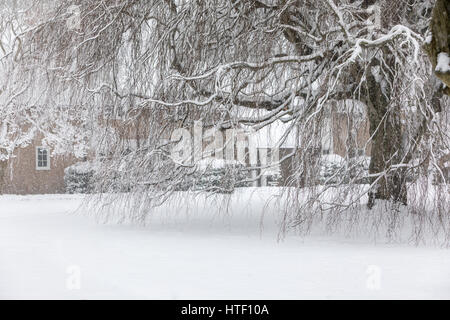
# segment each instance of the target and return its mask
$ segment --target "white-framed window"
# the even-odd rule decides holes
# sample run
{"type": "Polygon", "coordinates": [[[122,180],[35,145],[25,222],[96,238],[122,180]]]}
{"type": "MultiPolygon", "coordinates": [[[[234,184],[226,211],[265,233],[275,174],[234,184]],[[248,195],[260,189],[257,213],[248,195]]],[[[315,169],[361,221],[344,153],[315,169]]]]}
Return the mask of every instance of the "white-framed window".
{"type": "Polygon", "coordinates": [[[36,170],[50,170],[50,151],[48,148],[44,147],[36,147],[36,170]]]}

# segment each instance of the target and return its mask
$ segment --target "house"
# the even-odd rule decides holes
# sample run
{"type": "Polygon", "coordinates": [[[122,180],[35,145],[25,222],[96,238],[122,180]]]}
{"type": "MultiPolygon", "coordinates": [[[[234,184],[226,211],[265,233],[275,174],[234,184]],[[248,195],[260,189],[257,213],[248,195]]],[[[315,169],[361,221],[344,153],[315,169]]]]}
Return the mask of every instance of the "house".
{"type": "MultiPolygon", "coordinates": [[[[92,157],[91,153],[84,159],[77,158],[75,155],[69,152],[64,154],[56,154],[52,148],[45,146],[43,134],[37,134],[29,144],[25,147],[16,147],[11,157],[3,164],[0,161],[0,194],[16,194],[20,195],[33,194],[59,194],[67,192],[64,179],[65,173],[65,169],[74,164],[92,157]]],[[[121,122],[114,118],[106,123],[101,119],[99,119],[99,125],[107,125],[115,130],[120,135],[135,135],[140,132],[137,128],[122,125],[121,122]]],[[[90,149],[94,152],[98,152],[98,148],[95,144],[95,139],[92,139],[90,149]]]]}
{"type": "MultiPolygon", "coordinates": [[[[65,192],[64,169],[80,161],[71,154],[55,155],[52,149],[44,146],[42,134],[33,139],[32,143],[23,148],[17,148],[11,158],[7,161],[1,193],[10,194],[56,194],[65,192]]],[[[254,186],[279,185],[287,185],[287,178],[291,173],[291,155],[295,154],[296,147],[293,130],[279,149],[279,159],[283,161],[278,165],[263,170],[259,169],[251,171],[254,186]],[[280,176],[279,180],[273,182],[273,176],[280,176]]],[[[262,167],[268,164],[272,160],[266,160],[272,156],[274,146],[278,143],[285,131],[290,130],[289,125],[278,121],[273,124],[258,131],[253,140],[256,144],[257,166],[262,167]]],[[[346,152],[344,147],[347,128],[344,117],[336,114],[330,117],[329,125],[325,130],[323,145],[327,153],[336,153],[342,155],[346,152]]],[[[115,129],[119,136],[126,137],[125,140],[136,143],[145,132],[145,123],[139,123],[129,126],[119,125],[120,119],[114,117],[104,124],[115,129]]],[[[247,155],[247,165],[251,164],[248,158],[249,151],[247,142],[245,151],[247,155]]],[[[359,140],[364,141],[364,131],[357,136],[359,140]]]]}
{"type": "MultiPolygon", "coordinates": [[[[365,112],[365,107],[362,103],[351,100],[348,100],[341,103],[332,104],[327,107],[324,117],[321,135],[321,146],[318,151],[322,156],[333,155],[344,158],[348,156],[363,157],[370,157],[371,146],[368,142],[370,138],[370,127],[365,112]]],[[[296,137],[296,130],[298,129],[289,122],[286,123],[278,120],[259,130],[253,140],[257,150],[257,163],[259,167],[267,166],[274,153],[277,153],[276,157],[280,165],[273,166],[267,169],[258,169],[251,174],[255,179],[254,186],[265,186],[272,185],[285,186],[290,185],[290,179],[293,173],[292,169],[293,165],[294,155],[300,155],[303,151],[302,146],[296,137]],[[273,176],[279,175],[278,181],[273,181],[273,176]],[[267,157],[269,160],[262,160],[267,157]],[[275,146],[278,150],[274,151],[275,146]]],[[[248,111],[245,115],[248,117],[248,111]]],[[[310,150],[309,154],[314,151],[310,150]]],[[[260,111],[257,112],[261,115],[260,111]]]]}
{"type": "Polygon", "coordinates": [[[0,193],[9,194],[56,194],[65,192],[64,177],[64,169],[78,161],[71,154],[54,156],[51,149],[42,145],[42,136],[38,136],[33,139],[31,144],[24,148],[17,148],[11,158],[7,161],[5,173],[3,179],[3,183],[0,183],[1,188],[0,193]]]}
{"type": "MultiPolygon", "coordinates": [[[[70,154],[56,155],[52,153],[52,149],[44,146],[42,136],[36,136],[31,144],[24,148],[18,148],[7,162],[2,187],[0,193],[11,194],[52,194],[65,192],[64,169],[80,161],[70,154]]],[[[256,169],[250,170],[250,177],[254,179],[253,186],[268,186],[272,185],[283,186],[289,185],[289,178],[292,174],[292,166],[293,156],[301,151],[301,147],[296,142],[295,128],[289,123],[277,121],[272,124],[258,131],[253,138],[256,148],[256,169]],[[278,150],[277,158],[281,161],[278,165],[263,169],[271,160],[275,145],[278,150]],[[289,132],[283,144],[278,145],[285,132],[289,132]],[[279,179],[274,180],[274,176],[278,175],[279,179]]],[[[331,155],[337,155],[345,158],[351,152],[356,156],[370,156],[371,148],[370,143],[366,143],[370,137],[368,121],[361,106],[349,113],[354,116],[349,116],[347,103],[330,108],[324,122],[320,152],[322,156],[331,155]],[[347,146],[352,146],[352,150],[347,146]]],[[[108,127],[114,127],[117,133],[131,143],[130,147],[139,146],[139,140],[144,138],[147,131],[144,117],[142,123],[138,123],[127,126],[120,125],[116,119],[108,123],[108,127]]],[[[448,175],[448,156],[442,160],[444,175],[448,175]]],[[[250,168],[249,147],[248,141],[244,149],[247,156],[245,163],[250,168]]]]}

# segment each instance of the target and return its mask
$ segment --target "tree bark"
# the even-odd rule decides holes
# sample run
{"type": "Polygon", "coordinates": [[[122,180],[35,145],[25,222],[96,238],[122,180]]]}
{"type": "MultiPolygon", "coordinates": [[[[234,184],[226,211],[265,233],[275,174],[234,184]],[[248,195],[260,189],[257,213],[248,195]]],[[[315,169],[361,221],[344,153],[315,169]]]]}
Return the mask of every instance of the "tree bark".
{"type": "Polygon", "coordinates": [[[441,54],[446,54],[450,57],[450,0],[437,0],[433,12],[430,28],[432,32],[432,37],[430,41],[423,46],[429,57],[436,75],[446,86],[445,93],[450,96],[450,71],[435,70],[438,63],[438,56],[441,54]]]}
{"type": "Polygon", "coordinates": [[[4,193],[5,191],[5,179],[7,167],[7,161],[0,161],[0,195],[4,193]]]}
{"type": "Polygon", "coordinates": [[[369,72],[367,79],[367,83],[368,99],[367,104],[369,109],[368,114],[370,125],[370,134],[373,138],[372,142],[371,157],[369,172],[372,175],[371,182],[374,186],[369,192],[369,198],[368,207],[371,208],[375,205],[375,200],[387,200],[407,205],[406,174],[406,169],[391,169],[392,165],[400,164],[403,158],[402,145],[402,139],[403,135],[401,121],[399,113],[389,109],[389,93],[383,92],[381,84],[376,81],[374,76],[369,72]]]}

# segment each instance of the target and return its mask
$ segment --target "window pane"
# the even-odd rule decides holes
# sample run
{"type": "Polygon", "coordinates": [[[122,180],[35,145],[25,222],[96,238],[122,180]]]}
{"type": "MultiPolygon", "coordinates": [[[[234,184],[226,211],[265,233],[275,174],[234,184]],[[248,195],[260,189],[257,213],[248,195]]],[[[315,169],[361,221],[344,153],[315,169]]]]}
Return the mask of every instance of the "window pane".
{"type": "Polygon", "coordinates": [[[45,148],[37,148],[37,168],[41,168],[45,169],[49,168],[49,150],[45,148]]]}

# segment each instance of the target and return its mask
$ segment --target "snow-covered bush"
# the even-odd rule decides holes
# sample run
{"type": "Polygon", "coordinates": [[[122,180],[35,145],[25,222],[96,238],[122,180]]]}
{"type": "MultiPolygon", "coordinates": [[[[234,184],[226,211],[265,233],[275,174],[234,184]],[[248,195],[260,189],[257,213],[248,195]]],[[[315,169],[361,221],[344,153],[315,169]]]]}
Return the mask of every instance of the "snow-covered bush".
{"type": "Polygon", "coordinates": [[[94,186],[93,181],[95,173],[95,169],[91,162],[79,162],[65,169],[65,173],[64,178],[66,193],[73,194],[83,194],[90,193],[94,191],[94,186]]]}
{"type": "Polygon", "coordinates": [[[249,182],[245,182],[248,178],[248,170],[246,170],[245,166],[236,161],[229,162],[231,161],[207,158],[200,161],[196,164],[196,170],[185,178],[183,182],[176,187],[176,191],[208,191],[218,193],[232,193],[236,188],[249,186],[249,182]]]}
{"type": "Polygon", "coordinates": [[[266,185],[269,186],[280,186],[282,179],[281,167],[279,165],[277,166],[270,167],[264,170],[264,174],[266,181],[266,185]]]}
{"type": "Polygon", "coordinates": [[[367,176],[369,171],[370,157],[357,157],[349,159],[346,159],[338,155],[323,155],[321,158],[319,184],[330,184],[349,183],[351,179],[358,183],[363,184],[368,182],[367,176]]]}

